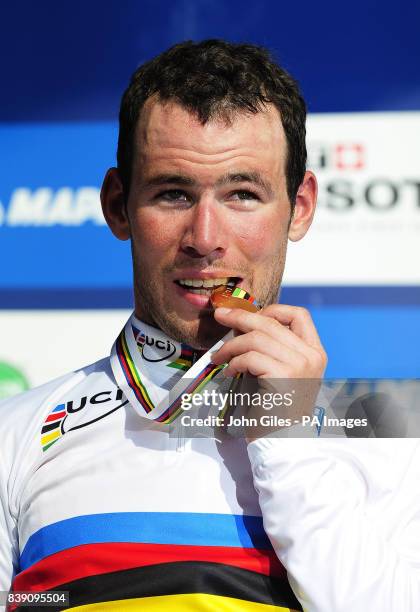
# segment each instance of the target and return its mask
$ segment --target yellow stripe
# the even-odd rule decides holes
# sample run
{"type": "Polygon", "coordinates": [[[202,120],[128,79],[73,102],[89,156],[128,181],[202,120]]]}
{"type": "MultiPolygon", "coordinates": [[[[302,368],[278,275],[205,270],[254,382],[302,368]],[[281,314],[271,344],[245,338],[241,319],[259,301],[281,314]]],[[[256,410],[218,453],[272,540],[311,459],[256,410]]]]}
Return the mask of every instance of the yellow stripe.
{"type": "Polygon", "coordinates": [[[171,424],[178,416],[183,410],[182,407],[179,407],[176,411],[163,421],[162,420],[162,424],[171,424]]]}
{"type": "Polygon", "coordinates": [[[195,388],[191,395],[193,395],[201,391],[202,388],[214,377],[223,369],[224,369],[224,365],[220,365],[213,368],[206,377],[206,378],[201,381],[199,385],[195,388]]]}
{"type": "Polygon", "coordinates": [[[186,594],[158,596],[105,602],[91,604],[67,608],[68,609],[83,612],[135,612],[139,610],[143,612],[257,612],[298,612],[288,608],[252,602],[235,598],[206,594],[197,593],[195,594],[186,594]]]}
{"type": "Polygon", "coordinates": [[[183,359],[179,358],[175,361],[171,363],[176,363],[181,365],[190,366],[192,363],[192,359],[183,359]]]}
{"type": "Polygon", "coordinates": [[[61,433],[60,429],[57,430],[52,432],[41,437],[41,444],[44,445],[57,438],[60,437],[61,433]]]}

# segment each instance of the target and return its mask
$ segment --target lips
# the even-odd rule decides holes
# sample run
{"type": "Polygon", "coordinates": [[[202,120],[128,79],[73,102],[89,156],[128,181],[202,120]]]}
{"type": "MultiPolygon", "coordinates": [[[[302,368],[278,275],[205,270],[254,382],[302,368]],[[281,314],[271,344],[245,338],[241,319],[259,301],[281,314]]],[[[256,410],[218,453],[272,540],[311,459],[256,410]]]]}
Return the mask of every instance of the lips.
{"type": "Polygon", "coordinates": [[[187,277],[176,279],[174,282],[179,286],[187,290],[198,294],[203,291],[207,294],[210,294],[216,287],[223,286],[229,286],[233,287],[240,282],[241,278],[236,276],[219,276],[217,277],[187,277]]]}
{"type": "Polygon", "coordinates": [[[233,287],[241,281],[241,278],[236,276],[224,276],[220,274],[216,276],[214,275],[211,277],[201,274],[200,278],[191,274],[186,274],[182,278],[178,278],[174,282],[176,286],[176,293],[192,305],[201,308],[207,308],[211,309],[210,298],[211,294],[217,286],[228,285],[233,287]]]}

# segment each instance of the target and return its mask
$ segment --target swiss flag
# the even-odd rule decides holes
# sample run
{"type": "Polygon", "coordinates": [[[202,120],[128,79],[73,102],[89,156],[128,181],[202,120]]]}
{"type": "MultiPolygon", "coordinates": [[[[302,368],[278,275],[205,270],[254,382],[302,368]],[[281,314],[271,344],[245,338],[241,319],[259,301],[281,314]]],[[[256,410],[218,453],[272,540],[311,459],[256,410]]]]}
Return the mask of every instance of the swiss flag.
{"type": "Polygon", "coordinates": [[[335,167],[341,170],[349,170],[362,169],[365,164],[365,150],[363,145],[354,143],[349,144],[337,144],[334,153],[334,157],[335,167]]]}

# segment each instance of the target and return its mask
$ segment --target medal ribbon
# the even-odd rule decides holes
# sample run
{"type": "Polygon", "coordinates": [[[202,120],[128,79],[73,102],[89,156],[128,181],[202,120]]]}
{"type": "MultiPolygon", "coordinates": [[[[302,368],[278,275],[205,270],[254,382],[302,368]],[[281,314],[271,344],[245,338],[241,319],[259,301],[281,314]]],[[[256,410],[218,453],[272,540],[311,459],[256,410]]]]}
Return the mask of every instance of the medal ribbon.
{"type": "Polygon", "coordinates": [[[175,420],[182,410],[182,398],[184,394],[192,395],[201,391],[207,383],[213,379],[225,366],[224,364],[218,366],[212,363],[211,358],[212,353],[218,350],[233,333],[230,332],[210,349],[178,380],[170,391],[163,389],[148,379],[147,375],[141,365],[141,356],[138,350],[132,326],[132,318],[130,317],[113,345],[110,359],[113,372],[118,385],[139,415],[159,423],[168,424],[175,420]]]}

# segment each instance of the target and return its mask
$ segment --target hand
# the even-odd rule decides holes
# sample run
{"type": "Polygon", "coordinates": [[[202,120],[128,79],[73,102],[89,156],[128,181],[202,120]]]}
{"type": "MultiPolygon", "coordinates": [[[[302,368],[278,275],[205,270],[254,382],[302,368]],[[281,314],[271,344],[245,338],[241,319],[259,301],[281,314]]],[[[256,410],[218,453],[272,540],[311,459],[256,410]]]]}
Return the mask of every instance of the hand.
{"type": "Polygon", "coordinates": [[[224,363],[230,364],[223,372],[228,376],[233,376],[238,373],[248,373],[262,379],[296,378],[315,379],[322,378],[327,364],[327,357],[309,312],[303,308],[278,304],[273,304],[256,313],[251,313],[241,309],[233,309],[217,308],[214,315],[216,320],[223,325],[243,333],[226,342],[213,356],[212,361],[218,365],[224,363]]]}
{"type": "MultiPolygon", "coordinates": [[[[293,394],[293,403],[279,408],[274,405],[270,406],[271,415],[290,420],[291,424],[300,422],[303,415],[311,417],[324,372],[327,364],[327,356],[323,348],[309,312],[305,309],[286,305],[271,305],[256,313],[252,313],[239,309],[230,309],[219,308],[215,310],[215,319],[221,324],[236,330],[239,334],[224,344],[211,358],[215,364],[229,363],[223,372],[226,376],[234,376],[239,373],[249,375],[257,382],[260,395],[262,390],[267,391],[272,398],[274,394],[293,394]],[[293,379],[302,379],[299,383],[293,379]]],[[[262,427],[262,416],[267,414],[266,409],[257,404],[248,407],[246,417],[255,420],[250,427],[245,426],[245,434],[248,442],[283,428],[275,420],[272,425],[262,427]]]]}

